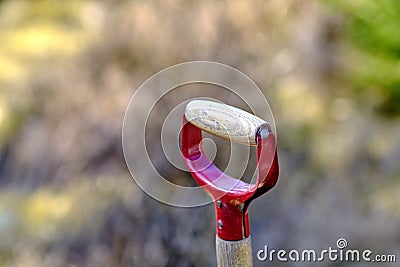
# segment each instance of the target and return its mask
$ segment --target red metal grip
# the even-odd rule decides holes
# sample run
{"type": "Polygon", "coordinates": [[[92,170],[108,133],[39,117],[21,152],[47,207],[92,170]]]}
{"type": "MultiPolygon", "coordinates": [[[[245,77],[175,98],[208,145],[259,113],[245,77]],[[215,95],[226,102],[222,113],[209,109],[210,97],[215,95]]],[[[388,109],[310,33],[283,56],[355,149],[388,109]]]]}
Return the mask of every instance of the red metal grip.
{"type": "Polygon", "coordinates": [[[251,200],[266,192],[276,184],[279,171],[275,137],[268,128],[267,136],[257,133],[257,180],[255,184],[249,184],[240,180],[230,177],[219,170],[205,155],[200,145],[202,138],[202,131],[198,128],[187,121],[185,116],[183,116],[183,125],[181,135],[181,147],[184,161],[189,170],[196,181],[213,199],[216,212],[216,230],[219,237],[224,240],[240,240],[249,236],[250,232],[248,216],[247,210],[251,200]]]}

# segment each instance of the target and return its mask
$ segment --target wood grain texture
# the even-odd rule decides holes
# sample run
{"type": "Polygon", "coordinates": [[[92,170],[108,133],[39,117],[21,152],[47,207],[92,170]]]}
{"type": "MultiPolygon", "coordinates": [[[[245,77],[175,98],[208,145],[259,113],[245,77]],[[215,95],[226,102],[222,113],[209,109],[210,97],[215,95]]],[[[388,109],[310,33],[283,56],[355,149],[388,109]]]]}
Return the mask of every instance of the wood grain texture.
{"type": "Polygon", "coordinates": [[[197,127],[211,134],[236,142],[256,146],[256,139],[255,137],[258,127],[266,123],[265,121],[252,114],[237,108],[221,103],[203,100],[193,100],[187,104],[185,111],[185,116],[188,121],[197,127]]]}
{"type": "Polygon", "coordinates": [[[229,241],[223,240],[216,236],[216,248],[218,267],[253,267],[252,257],[251,240],[250,236],[242,240],[236,241],[229,241]]]}

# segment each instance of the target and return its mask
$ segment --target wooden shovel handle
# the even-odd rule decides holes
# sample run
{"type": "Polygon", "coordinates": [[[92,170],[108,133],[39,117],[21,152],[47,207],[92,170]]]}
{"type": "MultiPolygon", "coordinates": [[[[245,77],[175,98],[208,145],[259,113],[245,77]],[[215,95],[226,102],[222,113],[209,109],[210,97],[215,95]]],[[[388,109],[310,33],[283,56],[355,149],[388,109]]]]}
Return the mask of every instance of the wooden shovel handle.
{"type": "Polygon", "coordinates": [[[209,133],[222,138],[232,140],[230,141],[256,146],[256,136],[258,128],[262,125],[268,124],[265,121],[252,114],[232,106],[217,102],[202,100],[193,100],[186,105],[185,114],[187,121],[199,128],[209,133]]]}
{"type": "Polygon", "coordinates": [[[250,236],[244,239],[237,241],[228,241],[221,239],[216,235],[216,248],[218,267],[253,267],[252,256],[251,240],[250,236]]]}

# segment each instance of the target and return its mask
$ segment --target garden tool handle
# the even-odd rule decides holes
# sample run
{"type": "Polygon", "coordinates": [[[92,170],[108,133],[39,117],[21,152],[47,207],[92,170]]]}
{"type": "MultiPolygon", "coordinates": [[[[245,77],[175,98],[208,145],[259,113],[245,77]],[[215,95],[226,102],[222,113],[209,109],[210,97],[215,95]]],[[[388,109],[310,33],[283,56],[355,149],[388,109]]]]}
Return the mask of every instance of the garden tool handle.
{"type": "Polygon", "coordinates": [[[254,115],[240,109],[220,103],[202,100],[193,100],[186,105],[185,114],[182,120],[183,124],[182,131],[181,148],[184,161],[196,182],[213,198],[216,212],[216,250],[218,267],[253,267],[250,233],[247,208],[252,200],[271,189],[277,182],[279,166],[277,156],[276,140],[269,124],[254,115]],[[236,142],[256,147],[257,163],[257,179],[255,184],[247,183],[229,176],[220,171],[212,162],[208,160],[201,146],[202,136],[202,131],[236,142]]]}
{"type": "Polygon", "coordinates": [[[235,241],[230,241],[224,240],[220,238],[216,234],[216,250],[218,267],[253,267],[252,256],[251,240],[250,236],[241,240],[235,241]]]}
{"type": "Polygon", "coordinates": [[[188,121],[200,129],[213,135],[239,143],[246,144],[253,146],[257,146],[256,139],[257,131],[261,125],[268,125],[265,121],[252,114],[242,110],[222,103],[200,100],[193,100],[187,104],[185,111],[185,116],[188,121]]]}

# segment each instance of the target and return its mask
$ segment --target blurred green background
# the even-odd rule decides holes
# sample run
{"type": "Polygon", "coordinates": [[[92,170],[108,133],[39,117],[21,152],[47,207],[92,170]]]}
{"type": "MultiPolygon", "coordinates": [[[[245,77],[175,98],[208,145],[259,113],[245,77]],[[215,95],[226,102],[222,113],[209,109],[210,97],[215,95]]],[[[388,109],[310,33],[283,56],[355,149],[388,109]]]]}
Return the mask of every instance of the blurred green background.
{"type": "MultiPolygon", "coordinates": [[[[280,154],[281,175],[277,187],[250,207],[253,253],[267,244],[270,248],[324,249],[334,245],[338,238],[346,238],[351,248],[370,249],[375,253],[398,254],[400,250],[400,33],[400,4],[397,0],[317,1],[289,0],[207,1],[16,1],[0,1],[0,266],[215,266],[214,235],[214,212],[211,206],[189,209],[169,207],[146,196],[132,180],[124,163],[121,146],[121,129],[124,112],[135,89],[152,74],[171,65],[192,60],[218,61],[235,67],[249,75],[260,87],[268,99],[275,116],[280,154]]],[[[169,175],[177,175],[171,166],[161,159],[156,166],[169,175]]],[[[323,262],[321,266],[366,266],[362,264],[323,262]]],[[[178,174],[174,179],[189,180],[191,176],[178,174]]],[[[286,263],[280,266],[310,266],[306,263],[294,264],[286,263]]],[[[255,259],[255,266],[267,266],[255,259]]],[[[268,266],[280,265],[276,261],[268,266]]]]}

